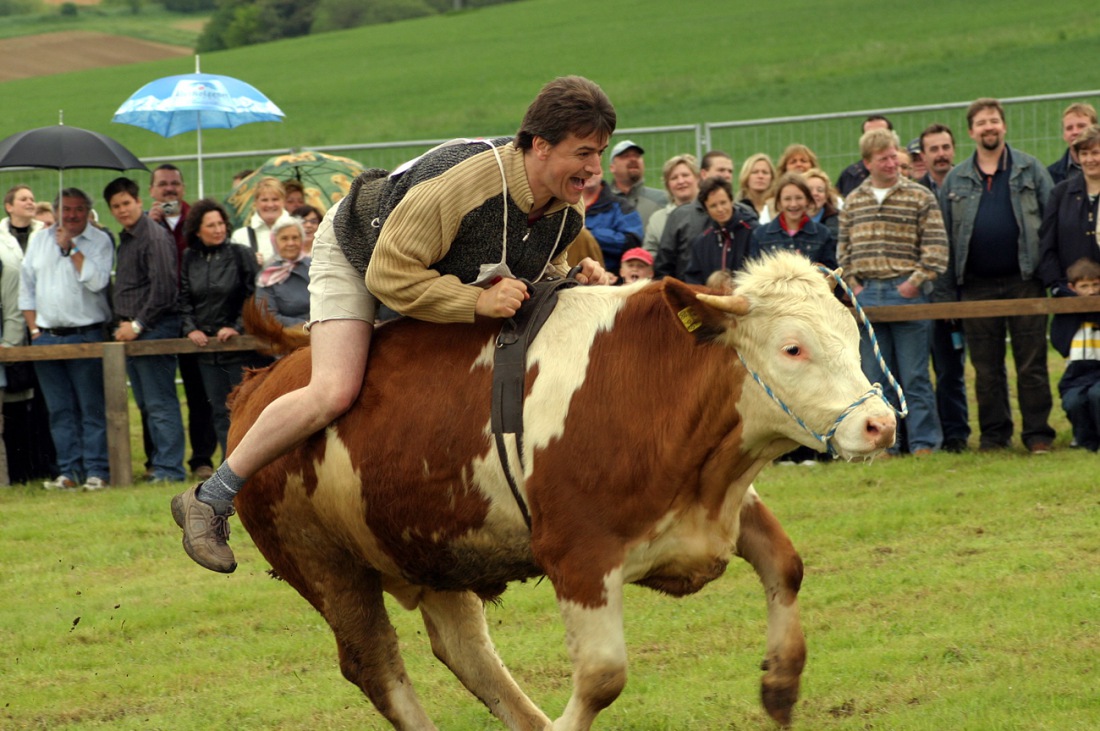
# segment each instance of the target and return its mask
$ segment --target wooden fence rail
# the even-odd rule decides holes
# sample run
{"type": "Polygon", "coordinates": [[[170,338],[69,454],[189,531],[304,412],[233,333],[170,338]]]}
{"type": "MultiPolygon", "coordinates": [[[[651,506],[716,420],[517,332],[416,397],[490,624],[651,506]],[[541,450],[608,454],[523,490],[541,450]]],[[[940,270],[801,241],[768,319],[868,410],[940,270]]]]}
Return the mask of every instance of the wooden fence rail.
{"type": "Polygon", "coordinates": [[[122,342],[108,342],[0,348],[0,363],[8,362],[100,358],[103,362],[103,383],[105,402],[110,481],[112,485],[129,485],[133,482],[126,366],[126,356],[162,354],[228,352],[258,349],[263,343],[252,336],[239,336],[224,344],[212,339],[207,346],[199,348],[187,338],[122,342]]]}
{"type": "MultiPolygon", "coordinates": [[[[126,357],[161,354],[228,352],[259,349],[263,342],[251,336],[239,336],[226,343],[213,340],[205,347],[196,346],[189,339],[153,340],[0,348],[0,363],[27,361],[102,358],[111,484],[128,486],[133,480],[130,444],[130,432],[126,367],[126,357]]],[[[873,307],[864,308],[871,322],[894,322],[918,319],[960,319],[1001,316],[1091,312],[1100,311],[1098,301],[1088,297],[1066,297],[923,304],[873,307]]]]}

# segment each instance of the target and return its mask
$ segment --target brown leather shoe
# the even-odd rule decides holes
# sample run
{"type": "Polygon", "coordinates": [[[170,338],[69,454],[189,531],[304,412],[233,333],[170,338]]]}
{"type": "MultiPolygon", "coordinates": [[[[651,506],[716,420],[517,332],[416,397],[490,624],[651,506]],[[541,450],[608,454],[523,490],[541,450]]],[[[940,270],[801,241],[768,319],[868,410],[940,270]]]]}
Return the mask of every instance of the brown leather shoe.
{"type": "Polygon", "coordinates": [[[210,570],[225,573],[232,573],[237,565],[233,554],[228,545],[229,529],[228,518],[235,513],[232,503],[224,502],[215,507],[198,499],[196,495],[198,485],[175,496],[170,503],[174,521],[184,530],[183,545],[186,552],[196,563],[210,570]]]}

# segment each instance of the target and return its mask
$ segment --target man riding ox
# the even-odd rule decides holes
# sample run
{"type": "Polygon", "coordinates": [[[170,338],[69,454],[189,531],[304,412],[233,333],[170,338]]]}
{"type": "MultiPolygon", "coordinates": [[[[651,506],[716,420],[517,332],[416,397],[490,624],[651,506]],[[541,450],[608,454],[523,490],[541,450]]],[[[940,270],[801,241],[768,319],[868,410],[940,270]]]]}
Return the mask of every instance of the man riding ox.
{"type": "MultiPolygon", "coordinates": [[[[323,615],[336,635],[342,671],[397,729],[433,729],[403,665],[382,592],[421,613],[435,654],[509,729],[583,731],[626,687],[627,663],[623,623],[624,585],[637,583],[677,597],[695,592],[723,573],[732,555],[748,560],[764,584],[769,616],[761,701],[772,718],[789,724],[806,656],[797,603],[803,565],[789,538],[750,485],[760,469],[800,443],[848,460],[866,460],[894,443],[895,414],[861,372],[857,323],[832,294],[832,278],[803,257],[783,253],[750,263],[736,278],[732,296],[671,280],[615,287],[579,287],[560,291],[558,305],[528,349],[521,451],[508,437],[507,465],[519,487],[513,496],[491,429],[492,364],[499,324],[487,319],[441,325],[407,318],[376,329],[363,388],[347,412],[253,476],[235,499],[240,519],[272,567],[323,615]],[[540,576],[552,581],[563,619],[573,671],[573,695],[554,721],[523,693],[501,661],[489,636],[482,602],[501,596],[509,582],[540,576]],[[655,387],[639,390],[629,407],[615,397],[623,381],[645,372],[655,387]]],[[[269,403],[310,380],[310,351],[303,347],[245,381],[233,401],[230,452],[269,403]]],[[[265,336],[286,340],[268,324],[265,336]]]]}

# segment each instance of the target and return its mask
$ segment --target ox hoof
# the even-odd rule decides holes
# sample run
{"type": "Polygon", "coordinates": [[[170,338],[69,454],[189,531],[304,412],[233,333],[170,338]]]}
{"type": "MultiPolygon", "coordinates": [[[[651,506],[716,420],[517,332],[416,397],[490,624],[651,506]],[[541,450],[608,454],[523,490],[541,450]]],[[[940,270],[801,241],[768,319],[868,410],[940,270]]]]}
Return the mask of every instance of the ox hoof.
{"type": "Polygon", "coordinates": [[[791,724],[792,711],[798,697],[798,684],[776,683],[770,683],[766,681],[762,682],[761,696],[762,703],[769,716],[785,728],[791,724]]]}

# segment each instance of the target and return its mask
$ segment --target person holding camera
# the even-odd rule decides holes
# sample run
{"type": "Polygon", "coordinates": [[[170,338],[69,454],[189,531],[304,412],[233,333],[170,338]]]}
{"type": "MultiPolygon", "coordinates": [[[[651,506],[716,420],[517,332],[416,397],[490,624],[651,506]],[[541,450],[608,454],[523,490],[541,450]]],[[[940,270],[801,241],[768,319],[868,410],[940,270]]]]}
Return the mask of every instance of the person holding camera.
{"type": "MultiPolygon", "coordinates": [[[[192,452],[188,465],[195,478],[205,480],[213,474],[213,455],[218,446],[213,413],[201,377],[197,354],[181,353],[178,357],[178,364],[188,406],[188,431],[192,452]]],[[[183,252],[188,248],[183,227],[191,207],[184,199],[186,191],[182,173],[174,164],[164,162],[153,171],[148,194],[153,202],[148,212],[150,218],[168,230],[174,238],[177,256],[176,263],[178,272],[182,264],[183,252]]],[[[143,413],[146,453],[150,453],[152,446],[143,413]]],[[[148,472],[153,465],[146,464],[148,472]]]]}

